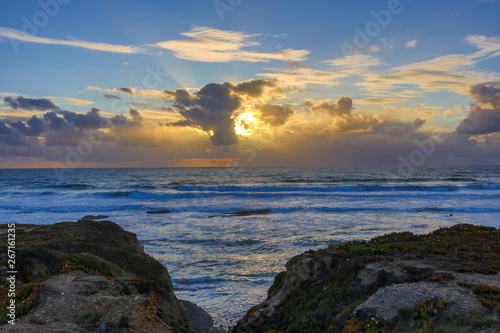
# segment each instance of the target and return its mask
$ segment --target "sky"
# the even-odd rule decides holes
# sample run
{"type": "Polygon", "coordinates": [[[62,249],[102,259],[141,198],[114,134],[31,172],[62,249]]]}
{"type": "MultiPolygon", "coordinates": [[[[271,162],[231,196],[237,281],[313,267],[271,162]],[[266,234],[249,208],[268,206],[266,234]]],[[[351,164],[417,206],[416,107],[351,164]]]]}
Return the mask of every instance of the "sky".
{"type": "Polygon", "coordinates": [[[424,165],[500,165],[500,0],[428,0],[325,1],[262,0],[156,1],[41,0],[37,1],[2,1],[0,8],[0,168],[161,167],[208,167],[267,166],[331,167],[342,166],[396,166],[407,169],[424,165]]]}

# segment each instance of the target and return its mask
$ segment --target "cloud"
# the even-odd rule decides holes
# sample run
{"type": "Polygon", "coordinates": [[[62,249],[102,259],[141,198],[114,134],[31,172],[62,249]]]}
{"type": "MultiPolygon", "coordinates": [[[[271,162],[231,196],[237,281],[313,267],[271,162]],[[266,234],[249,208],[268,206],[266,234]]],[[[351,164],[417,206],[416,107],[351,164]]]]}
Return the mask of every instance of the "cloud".
{"type": "Polygon", "coordinates": [[[382,64],[382,61],[379,59],[370,55],[355,54],[353,55],[345,56],[345,57],[337,59],[322,61],[332,67],[334,70],[344,74],[351,75],[360,75],[365,74],[369,68],[377,66],[382,64]]]}
{"type": "Polygon", "coordinates": [[[79,114],[74,112],[66,111],[62,111],[60,112],[68,123],[78,128],[95,129],[106,127],[109,127],[109,120],[105,119],[100,116],[100,110],[96,108],[92,108],[91,110],[85,114],[79,114]]]}
{"type": "Polygon", "coordinates": [[[139,90],[135,91],[135,94],[138,96],[150,99],[158,98],[159,96],[160,98],[163,93],[163,90],[159,90],[143,89],[144,90],[139,90]]]}
{"type": "Polygon", "coordinates": [[[181,92],[176,99],[176,106],[179,110],[180,114],[185,117],[186,121],[178,122],[177,125],[192,126],[200,127],[204,131],[209,133],[210,139],[213,145],[231,145],[238,142],[237,136],[234,129],[235,125],[232,116],[233,112],[239,108],[242,100],[231,92],[231,84],[227,83],[218,84],[216,83],[211,83],[202,87],[199,91],[192,95],[189,92],[178,89],[177,92],[181,92]]]}
{"type": "Polygon", "coordinates": [[[273,126],[280,126],[284,125],[287,121],[295,112],[290,106],[286,105],[266,103],[264,104],[258,104],[253,107],[256,111],[256,117],[265,123],[273,126]]]}
{"type": "Polygon", "coordinates": [[[143,119],[139,111],[138,111],[134,109],[130,109],[129,112],[134,122],[138,123],[142,122],[143,119]]]}
{"type": "Polygon", "coordinates": [[[406,90],[393,91],[389,91],[378,94],[377,93],[371,94],[370,93],[371,97],[365,98],[356,99],[356,104],[365,105],[379,105],[386,106],[389,104],[399,104],[404,103],[410,100],[415,98],[424,96],[424,92],[420,90],[412,89],[404,89],[406,90]]]}
{"type": "Polygon", "coordinates": [[[412,39],[414,40],[411,40],[406,43],[406,47],[409,48],[415,48],[417,44],[418,40],[416,39],[412,39]]]}
{"type": "Polygon", "coordinates": [[[110,44],[84,41],[76,39],[65,40],[46,38],[38,37],[19,30],[4,27],[0,27],[0,37],[8,38],[10,40],[16,40],[21,42],[25,42],[41,44],[63,45],[76,47],[99,51],[118,53],[145,53],[145,49],[141,47],[110,44]]]}
{"type": "Polygon", "coordinates": [[[26,98],[19,96],[15,99],[9,96],[3,99],[5,104],[14,109],[35,110],[43,111],[48,110],[61,110],[55,103],[50,100],[45,98],[37,99],[30,98],[26,98]]]}
{"type": "Polygon", "coordinates": [[[348,77],[348,75],[346,74],[334,71],[317,70],[309,68],[291,68],[289,69],[267,69],[267,72],[258,73],[257,75],[271,79],[279,80],[280,81],[287,86],[298,87],[304,87],[308,84],[322,85],[329,86],[334,86],[340,84],[339,79],[348,77]]]}
{"type": "MultiPolygon", "coordinates": [[[[13,128],[8,126],[4,121],[0,121],[0,148],[5,148],[2,146],[25,146],[27,143],[25,136],[21,133],[13,128]]],[[[19,153],[19,149],[16,149],[18,155],[19,153]]],[[[9,152],[12,153],[12,151],[9,152]]],[[[1,154],[1,149],[0,152],[1,154]]]]}
{"type": "Polygon", "coordinates": [[[283,93],[282,87],[278,81],[272,79],[268,80],[260,79],[253,79],[244,81],[231,84],[231,87],[234,92],[240,96],[247,97],[247,99],[257,99],[262,98],[266,99],[275,98],[283,93]]]}
{"type": "Polygon", "coordinates": [[[122,99],[118,96],[113,94],[105,94],[103,97],[107,99],[122,99]]]}
{"type": "Polygon", "coordinates": [[[357,104],[364,105],[382,105],[395,104],[399,104],[404,103],[408,101],[409,100],[405,98],[391,97],[371,97],[369,98],[365,98],[356,100],[357,104]]]}
{"type": "Polygon", "coordinates": [[[385,92],[394,88],[407,85],[414,85],[423,90],[429,92],[444,90],[451,91],[463,94],[466,82],[474,80],[474,76],[468,73],[459,71],[431,70],[423,67],[420,69],[395,69],[393,73],[383,74],[366,74],[364,82],[355,84],[375,93],[385,92]]]}
{"type": "MultiPolygon", "coordinates": [[[[280,92],[281,88],[277,80],[264,80],[260,79],[233,83],[228,82],[220,83],[211,83],[204,86],[198,91],[193,94],[184,89],[178,89],[174,91],[164,91],[165,100],[174,101],[174,106],[186,120],[176,122],[172,125],[200,128],[208,134],[213,145],[219,146],[236,144],[239,141],[235,131],[234,113],[242,107],[242,101],[253,102],[259,100],[259,98],[272,96],[280,92]]],[[[278,119],[271,120],[272,115],[267,115],[267,120],[271,122],[279,123],[278,119]]]]}
{"type": "Polygon", "coordinates": [[[353,107],[353,102],[351,98],[346,96],[341,96],[335,103],[330,99],[326,99],[318,101],[314,101],[313,99],[307,99],[304,103],[308,111],[312,112],[313,114],[324,113],[328,114],[331,118],[329,127],[321,130],[322,134],[329,136],[335,133],[358,131],[365,132],[371,130],[373,125],[382,122],[378,116],[366,115],[355,115],[351,114],[353,107]]]}
{"type": "Polygon", "coordinates": [[[176,57],[181,59],[194,61],[207,62],[227,62],[234,61],[257,62],[267,62],[271,60],[290,61],[304,61],[310,52],[306,50],[297,50],[289,49],[278,52],[269,53],[250,51],[245,51],[244,48],[253,47],[261,44],[253,39],[261,35],[255,34],[246,34],[242,32],[226,31],[205,27],[194,27],[188,32],[180,33],[190,39],[165,41],[156,43],[156,46],[161,48],[171,50],[176,57]]]}
{"type": "Polygon", "coordinates": [[[408,122],[396,119],[392,119],[387,116],[383,118],[376,114],[353,114],[353,102],[350,96],[341,96],[335,103],[330,99],[315,101],[312,99],[307,99],[304,104],[308,111],[312,112],[313,115],[318,116],[319,113],[324,113],[330,115],[330,122],[329,127],[321,130],[316,129],[316,132],[320,132],[324,135],[329,136],[341,133],[348,133],[352,132],[361,133],[381,133],[393,136],[403,136],[414,132],[425,124],[425,120],[417,118],[412,122],[408,122]]]}
{"type": "Polygon", "coordinates": [[[465,39],[466,43],[479,49],[475,56],[485,56],[488,58],[495,57],[500,55],[500,37],[488,37],[480,35],[468,35],[465,39]]]}
{"type": "Polygon", "coordinates": [[[469,113],[466,118],[462,119],[455,131],[461,134],[478,135],[500,132],[500,82],[492,82],[488,83],[480,83],[467,86],[467,90],[470,96],[476,100],[476,102],[471,104],[469,113]]]}
{"type": "Polygon", "coordinates": [[[52,100],[54,103],[59,104],[68,104],[78,106],[84,106],[94,104],[95,102],[90,101],[82,99],[70,97],[60,97],[48,96],[45,98],[52,100]]]}
{"type": "Polygon", "coordinates": [[[133,96],[135,95],[135,89],[131,87],[121,87],[123,88],[119,88],[118,90],[123,93],[133,96]]]}
{"type": "Polygon", "coordinates": [[[337,116],[333,119],[331,127],[333,128],[335,132],[368,132],[372,131],[373,126],[381,123],[381,119],[377,116],[356,114],[357,115],[345,114],[337,116]]]}
{"type": "Polygon", "coordinates": [[[332,116],[337,116],[345,114],[350,114],[353,107],[353,103],[351,97],[341,96],[334,104],[331,99],[327,99],[321,100],[317,102],[311,99],[307,99],[304,104],[308,109],[314,113],[317,112],[325,112],[332,116]]]}
{"type": "MultiPolygon", "coordinates": [[[[99,109],[93,108],[88,112],[83,114],[70,111],[53,111],[47,112],[40,117],[34,116],[25,121],[17,121],[10,123],[0,120],[0,156],[4,152],[11,154],[16,154],[6,146],[25,146],[25,151],[33,149],[32,154],[42,154],[52,147],[72,147],[77,146],[83,142],[88,142],[92,137],[107,141],[107,144],[127,142],[127,145],[133,145],[133,142],[123,138],[130,137],[129,132],[141,128],[146,133],[151,130],[141,124],[143,116],[136,110],[129,110],[130,118],[123,115],[116,115],[110,118],[102,117],[99,109]]],[[[144,145],[143,141],[137,141],[134,145],[144,145]]]]}
{"type": "Polygon", "coordinates": [[[94,86],[90,86],[90,85],[86,87],[85,90],[95,90],[108,93],[112,93],[117,92],[117,90],[116,88],[110,89],[104,89],[94,86]]]}
{"type": "Polygon", "coordinates": [[[372,73],[367,73],[364,77],[365,81],[356,84],[373,93],[389,92],[392,88],[409,85],[413,85],[427,92],[443,91],[451,91],[460,94],[466,94],[466,85],[472,82],[477,82],[479,78],[488,75],[474,67],[479,62],[490,58],[500,56],[500,38],[496,37],[489,37],[477,35],[469,35],[464,40],[465,43],[477,48],[478,51],[468,54],[453,54],[440,56],[424,61],[396,67],[385,73],[378,74],[372,73]]]}
{"type": "Polygon", "coordinates": [[[27,125],[23,123],[20,121],[15,122],[10,125],[13,129],[14,128],[23,135],[26,136],[33,136],[37,137],[43,133],[44,131],[44,125],[43,121],[39,118],[38,118],[34,116],[27,121],[27,125]]]}

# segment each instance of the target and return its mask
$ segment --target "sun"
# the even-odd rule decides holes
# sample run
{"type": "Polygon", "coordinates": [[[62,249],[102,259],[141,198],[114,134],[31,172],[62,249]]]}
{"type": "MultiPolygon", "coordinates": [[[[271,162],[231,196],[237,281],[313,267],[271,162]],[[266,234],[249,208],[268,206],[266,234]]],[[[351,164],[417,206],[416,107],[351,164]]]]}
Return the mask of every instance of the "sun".
{"type": "Polygon", "coordinates": [[[244,111],[242,114],[238,115],[235,119],[235,133],[238,135],[244,135],[242,136],[250,135],[253,133],[256,126],[258,122],[252,113],[248,111],[244,111]]]}

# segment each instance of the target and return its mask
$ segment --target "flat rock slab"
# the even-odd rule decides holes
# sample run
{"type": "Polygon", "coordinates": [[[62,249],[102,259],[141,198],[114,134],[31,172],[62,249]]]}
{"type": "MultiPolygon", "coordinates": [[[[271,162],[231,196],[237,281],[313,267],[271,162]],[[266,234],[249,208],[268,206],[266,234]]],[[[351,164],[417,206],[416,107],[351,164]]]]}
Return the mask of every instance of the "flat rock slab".
{"type": "Polygon", "coordinates": [[[166,214],[173,213],[169,210],[167,209],[163,209],[161,210],[147,211],[146,214],[166,214]]]}
{"type": "Polygon", "coordinates": [[[412,308],[418,303],[423,302],[426,298],[430,300],[434,298],[443,299],[447,301],[449,305],[448,308],[450,312],[457,314],[465,314],[474,309],[481,308],[479,301],[473,296],[472,292],[458,286],[457,286],[454,281],[446,283],[428,282],[404,283],[381,288],[365,302],[356,308],[355,312],[369,310],[367,311],[375,310],[377,316],[383,318],[384,320],[391,321],[397,318],[397,310],[404,307],[412,308]]]}
{"type": "Polygon", "coordinates": [[[44,281],[44,287],[40,290],[36,305],[27,314],[17,318],[15,326],[7,325],[1,326],[0,331],[11,332],[48,332],[84,332],[95,331],[98,326],[108,323],[114,323],[116,327],[122,315],[129,318],[129,332],[173,332],[173,330],[160,320],[156,314],[157,309],[154,305],[154,296],[130,293],[130,295],[115,295],[120,288],[119,282],[108,280],[103,288],[103,282],[92,282],[85,279],[92,276],[78,270],[67,273],[53,276],[44,281]],[[84,313],[99,313],[101,316],[91,330],[88,324],[77,323],[84,313]],[[44,325],[37,325],[30,322],[33,317],[43,321],[44,325]],[[99,286],[98,291],[89,293],[93,286],[99,286]]]}
{"type": "Polygon", "coordinates": [[[209,218],[216,217],[222,217],[241,216],[260,215],[264,215],[269,213],[272,211],[269,209],[264,209],[260,210],[249,210],[233,212],[216,215],[208,216],[209,218]]]}

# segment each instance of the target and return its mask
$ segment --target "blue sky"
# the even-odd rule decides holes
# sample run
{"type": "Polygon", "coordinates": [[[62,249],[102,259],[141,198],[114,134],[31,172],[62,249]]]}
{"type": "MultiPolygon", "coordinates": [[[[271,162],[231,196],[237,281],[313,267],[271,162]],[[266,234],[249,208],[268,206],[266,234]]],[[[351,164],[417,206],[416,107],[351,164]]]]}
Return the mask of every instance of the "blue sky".
{"type": "Polygon", "coordinates": [[[54,163],[67,167],[150,166],[296,165],[316,166],[359,165],[398,165],[420,146],[415,142],[432,142],[435,149],[417,164],[498,164],[500,121],[498,100],[500,55],[500,1],[396,1],[259,1],[237,0],[168,2],[42,0],[26,2],[5,2],[0,5],[0,96],[4,102],[0,107],[0,167],[53,167],[54,163]],[[89,143],[84,131],[90,131],[102,140],[91,144],[91,154],[78,153],[78,148],[89,143]],[[76,151],[74,163],[67,158],[70,150],[76,151]]]}

